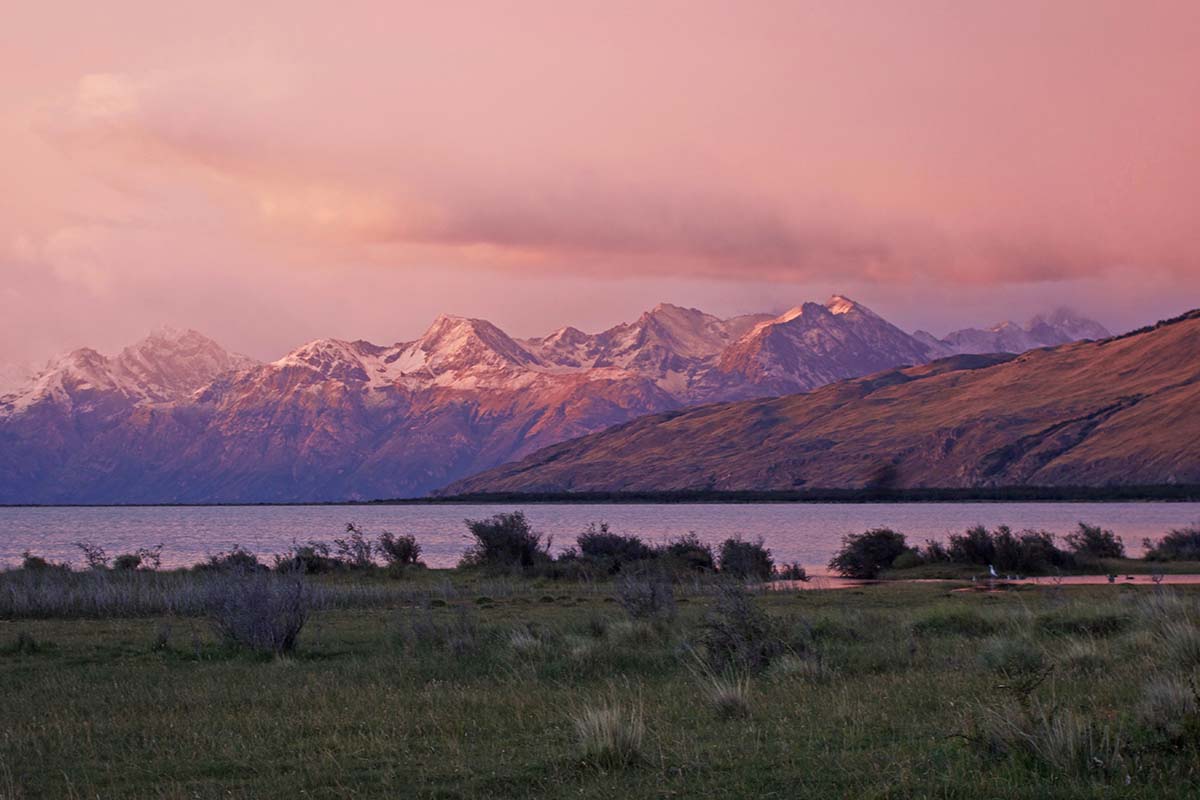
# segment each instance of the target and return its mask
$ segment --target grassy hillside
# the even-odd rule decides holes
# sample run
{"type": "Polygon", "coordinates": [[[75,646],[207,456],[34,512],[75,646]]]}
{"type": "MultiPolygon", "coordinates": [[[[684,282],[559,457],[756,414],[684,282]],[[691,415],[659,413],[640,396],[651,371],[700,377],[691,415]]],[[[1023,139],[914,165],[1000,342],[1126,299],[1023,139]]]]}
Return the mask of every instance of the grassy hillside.
{"type": "Polygon", "coordinates": [[[1200,651],[1200,594],[1144,587],[1030,588],[1004,593],[954,592],[952,584],[887,584],[840,591],[783,591],[745,596],[704,581],[676,584],[669,601],[647,599],[635,582],[569,582],[488,577],[480,571],[415,571],[401,579],[339,575],[308,579],[322,592],[289,655],[261,655],[219,637],[207,614],[157,615],[151,606],[62,605],[0,619],[0,797],[208,798],[381,797],[947,797],[1195,797],[1200,788],[1200,719],[1195,688],[1200,651]],[[595,736],[610,722],[617,746],[605,749],[595,736]]]}

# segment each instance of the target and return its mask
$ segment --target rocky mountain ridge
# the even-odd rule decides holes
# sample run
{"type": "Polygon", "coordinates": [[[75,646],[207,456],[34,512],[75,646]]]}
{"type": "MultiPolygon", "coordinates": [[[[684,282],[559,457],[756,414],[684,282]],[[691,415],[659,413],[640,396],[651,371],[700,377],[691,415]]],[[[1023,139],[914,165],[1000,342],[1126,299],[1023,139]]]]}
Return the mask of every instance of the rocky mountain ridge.
{"type": "Polygon", "coordinates": [[[443,494],[774,490],[1010,486],[1200,485],[1200,331],[1200,310],[1127,335],[1028,351],[1024,354],[956,355],[924,365],[889,370],[832,384],[807,394],[711,405],[643,417],[612,429],[556,445],[446,487],[443,494]]]}
{"type": "MultiPolygon", "coordinates": [[[[854,301],[837,295],[824,304],[806,303],[778,316],[763,314],[724,319],[663,303],[632,321],[593,335],[568,327],[541,338],[516,340],[488,321],[441,315],[418,340],[388,345],[330,339],[313,340],[269,364],[234,355],[197,332],[162,330],[111,358],[84,347],[56,360],[23,387],[0,398],[0,502],[290,502],[422,495],[454,480],[563,441],[647,414],[697,404],[802,391],[892,366],[926,363],[953,345],[911,336],[854,301]]],[[[1054,325],[1087,323],[1065,314],[1054,325]]]]}

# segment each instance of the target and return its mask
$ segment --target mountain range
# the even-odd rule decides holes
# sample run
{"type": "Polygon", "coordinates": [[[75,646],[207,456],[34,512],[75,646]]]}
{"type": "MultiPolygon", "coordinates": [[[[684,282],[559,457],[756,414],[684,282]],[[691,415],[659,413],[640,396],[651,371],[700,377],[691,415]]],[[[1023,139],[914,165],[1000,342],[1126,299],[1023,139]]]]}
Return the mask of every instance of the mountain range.
{"type": "Polygon", "coordinates": [[[1012,354],[956,355],[924,365],[886,371],[829,385],[807,394],[712,405],[643,417],[612,429],[554,446],[451,485],[444,493],[725,490],[792,490],[806,488],[1155,485],[1200,483],[1200,310],[1125,336],[1012,354]]]}
{"type": "Polygon", "coordinates": [[[726,319],[663,303],[633,321],[593,335],[568,327],[535,339],[514,339],[487,321],[442,315],[415,341],[386,345],[331,339],[315,340],[268,364],[230,353],[196,331],[162,330],[111,358],[85,347],[57,359],[14,391],[0,397],[0,503],[158,502],[296,502],[417,496],[546,447],[646,415],[701,404],[809,391],[825,384],[903,365],[922,364],[946,355],[1007,347],[1022,350],[1108,335],[1100,325],[1062,310],[1021,327],[1008,322],[988,330],[959,331],[941,339],[920,332],[910,335],[849,298],[834,296],[826,304],[806,303],[779,315],[757,314],[726,319]]]}

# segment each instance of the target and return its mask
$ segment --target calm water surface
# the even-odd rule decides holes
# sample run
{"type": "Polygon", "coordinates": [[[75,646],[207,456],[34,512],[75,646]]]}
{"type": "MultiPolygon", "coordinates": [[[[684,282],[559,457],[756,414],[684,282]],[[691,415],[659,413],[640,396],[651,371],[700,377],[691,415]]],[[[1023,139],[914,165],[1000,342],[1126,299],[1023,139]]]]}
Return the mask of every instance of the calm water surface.
{"type": "MultiPolygon", "coordinates": [[[[1143,537],[1157,538],[1172,528],[1200,523],[1200,503],[934,503],[926,504],[683,504],[592,505],[578,504],[529,505],[523,508],[536,530],[552,536],[555,551],[568,547],[589,522],[607,521],[615,532],[638,534],[649,541],[659,541],[692,531],[705,541],[716,542],[737,534],[750,539],[763,538],[778,562],[798,562],[820,572],[845,534],[885,525],[905,533],[913,544],[944,537],[978,524],[1044,529],[1063,535],[1081,520],[1109,528],[1122,536],[1131,553],[1138,553],[1143,537]]],[[[293,540],[328,539],[342,535],[346,522],[356,522],[373,534],[383,530],[417,535],[429,566],[452,566],[468,543],[464,521],[518,508],[512,505],[453,505],[375,506],[0,508],[0,563],[14,564],[26,550],[55,559],[81,563],[74,542],[85,540],[101,545],[112,555],[162,543],[164,566],[189,565],[238,544],[265,557],[286,550],[293,540]]]]}

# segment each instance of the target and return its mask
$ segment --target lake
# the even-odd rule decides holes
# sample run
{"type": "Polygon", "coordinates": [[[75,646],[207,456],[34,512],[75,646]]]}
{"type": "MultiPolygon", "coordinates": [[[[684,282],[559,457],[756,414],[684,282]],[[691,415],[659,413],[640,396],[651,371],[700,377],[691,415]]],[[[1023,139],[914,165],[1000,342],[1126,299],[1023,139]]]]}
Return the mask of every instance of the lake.
{"type": "MultiPolygon", "coordinates": [[[[816,574],[822,571],[844,535],[886,525],[907,535],[911,544],[945,537],[978,524],[1041,529],[1063,535],[1081,520],[1116,531],[1132,554],[1140,553],[1143,537],[1158,538],[1170,529],[1200,523],[1200,503],[1047,503],[773,504],[529,504],[523,508],[535,529],[553,538],[554,551],[569,547],[590,522],[607,521],[615,532],[636,534],[653,543],[693,531],[704,541],[717,542],[729,537],[763,538],[778,562],[800,562],[816,574]]],[[[416,535],[422,546],[425,560],[431,567],[453,566],[469,541],[463,521],[519,508],[513,505],[443,504],[437,505],[129,507],[0,507],[0,564],[16,564],[24,551],[80,565],[80,552],[72,543],[83,540],[98,544],[111,555],[161,543],[164,566],[189,565],[238,544],[265,557],[286,550],[293,541],[342,537],[346,522],[355,522],[373,535],[383,530],[416,535]]]]}

